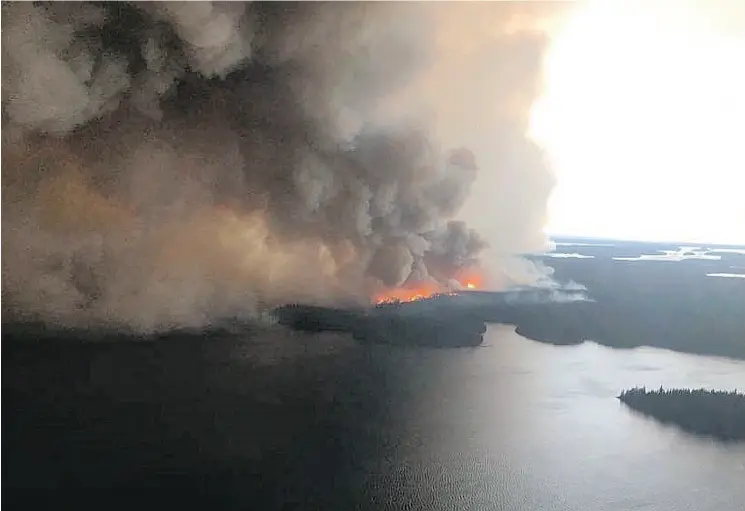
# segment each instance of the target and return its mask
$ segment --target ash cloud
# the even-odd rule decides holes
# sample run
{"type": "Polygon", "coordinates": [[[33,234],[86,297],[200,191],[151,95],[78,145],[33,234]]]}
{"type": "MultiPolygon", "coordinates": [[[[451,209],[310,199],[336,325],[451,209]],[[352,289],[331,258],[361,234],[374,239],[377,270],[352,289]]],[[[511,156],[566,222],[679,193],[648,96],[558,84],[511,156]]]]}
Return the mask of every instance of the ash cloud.
{"type": "Polygon", "coordinates": [[[2,176],[3,199],[2,298],[5,318],[32,318],[76,326],[111,325],[147,330],[203,325],[225,316],[249,317],[267,307],[295,300],[317,303],[364,301],[379,288],[432,279],[446,285],[461,267],[482,264],[489,249],[502,270],[512,255],[541,247],[545,203],[553,182],[539,149],[526,139],[528,111],[540,87],[540,63],[546,40],[544,22],[557,8],[532,4],[284,3],[54,3],[4,3],[2,7],[2,176]]]}

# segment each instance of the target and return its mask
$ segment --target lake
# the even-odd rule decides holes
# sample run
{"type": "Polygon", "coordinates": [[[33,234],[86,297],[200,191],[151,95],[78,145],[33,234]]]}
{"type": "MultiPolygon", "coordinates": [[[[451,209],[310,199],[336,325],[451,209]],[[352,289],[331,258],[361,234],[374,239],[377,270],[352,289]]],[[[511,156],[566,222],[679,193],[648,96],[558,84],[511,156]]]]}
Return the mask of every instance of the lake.
{"type": "Polygon", "coordinates": [[[155,507],[199,504],[246,509],[376,509],[655,510],[742,511],[745,500],[745,443],[726,445],[689,435],[636,414],[614,399],[621,389],[638,385],[745,389],[745,361],[680,354],[651,348],[616,350],[589,343],[561,348],[524,339],[507,326],[490,326],[482,348],[448,350],[359,345],[342,335],[313,336],[271,328],[246,338],[190,339],[154,343],[95,344],[72,347],[4,348],[4,484],[6,504],[95,507],[155,507]]]}

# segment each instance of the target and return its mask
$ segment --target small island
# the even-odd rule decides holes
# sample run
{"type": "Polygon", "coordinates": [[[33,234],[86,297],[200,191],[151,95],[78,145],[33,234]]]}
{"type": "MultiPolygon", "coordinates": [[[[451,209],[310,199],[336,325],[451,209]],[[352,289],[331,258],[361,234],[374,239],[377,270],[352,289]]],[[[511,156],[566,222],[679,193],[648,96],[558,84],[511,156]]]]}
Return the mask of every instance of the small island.
{"type": "Polygon", "coordinates": [[[618,397],[624,404],[637,411],[654,418],[664,423],[673,424],[690,433],[703,436],[707,436],[726,441],[745,441],[745,395],[734,391],[722,391],[702,389],[669,389],[647,390],[644,386],[623,391],[618,397]]]}

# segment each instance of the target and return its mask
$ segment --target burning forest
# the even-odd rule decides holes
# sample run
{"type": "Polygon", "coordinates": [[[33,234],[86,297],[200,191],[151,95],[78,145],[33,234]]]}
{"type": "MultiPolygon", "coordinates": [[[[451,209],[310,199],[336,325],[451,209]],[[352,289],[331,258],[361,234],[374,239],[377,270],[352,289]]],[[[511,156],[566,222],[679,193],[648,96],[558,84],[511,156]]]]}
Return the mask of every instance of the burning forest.
{"type": "Polygon", "coordinates": [[[2,287],[4,320],[37,321],[81,327],[121,325],[143,331],[202,326],[224,317],[250,318],[285,302],[330,305],[411,300],[464,289],[497,288],[531,279],[511,272],[518,254],[543,248],[545,208],[554,181],[539,149],[527,136],[529,111],[540,90],[540,65],[546,41],[547,9],[533,9],[530,4],[286,3],[49,3],[3,3],[2,8],[2,287]]]}

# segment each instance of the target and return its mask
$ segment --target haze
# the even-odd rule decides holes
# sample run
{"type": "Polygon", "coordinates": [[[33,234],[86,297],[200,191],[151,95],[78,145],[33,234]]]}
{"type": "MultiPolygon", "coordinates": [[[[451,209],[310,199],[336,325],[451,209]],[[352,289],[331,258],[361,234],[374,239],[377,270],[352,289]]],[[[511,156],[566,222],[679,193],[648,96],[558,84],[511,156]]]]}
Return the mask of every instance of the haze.
{"type": "Polygon", "coordinates": [[[531,132],[547,152],[558,181],[549,203],[549,233],[626,239],[745,244],[745,203],[742,199],[745,177],[745,4],[738,0],[702,1],[598,1],[579,4],[563,26],[554,33],[544,64],[545,91],[533,109],[531,132]]]}

